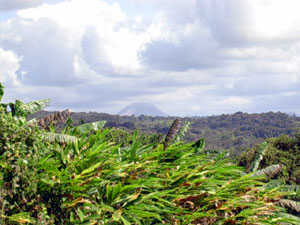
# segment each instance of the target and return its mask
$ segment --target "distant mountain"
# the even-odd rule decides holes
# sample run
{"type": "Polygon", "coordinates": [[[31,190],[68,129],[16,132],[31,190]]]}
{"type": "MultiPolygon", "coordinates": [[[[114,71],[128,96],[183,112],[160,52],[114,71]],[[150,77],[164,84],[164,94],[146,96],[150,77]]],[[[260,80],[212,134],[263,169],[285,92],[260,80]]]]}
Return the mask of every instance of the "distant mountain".
{"type": "Polygon", "coordinates": [[[153,105],[149,103],[132,103],[119,112],[118,115],[125,116],[125,115],[129,116],[133,115],[138,116],[142,115],[153,116],[161,116],[163,117],[168,116],[167,114],[163,112],[153,105]]]}

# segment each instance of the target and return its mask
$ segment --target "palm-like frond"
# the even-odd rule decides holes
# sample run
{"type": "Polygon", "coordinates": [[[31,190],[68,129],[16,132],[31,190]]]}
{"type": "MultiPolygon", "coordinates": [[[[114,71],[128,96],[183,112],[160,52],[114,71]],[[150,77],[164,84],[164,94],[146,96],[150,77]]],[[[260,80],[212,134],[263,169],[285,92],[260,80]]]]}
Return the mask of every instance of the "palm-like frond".
{"type": "Polygon", "coordinates": [[[294,192],[298,194],[299,192],[300,194],[300,185],[285,185],[281,187],[282,192],[283,191],[290,192],[294,192]]]}
{"type": "Polygon", "coordinates": [[[280,199],[278,202],[279,205],[283,207],[287,207],[297,212],[298,213],[300,213],[300,203],[296,201],[287,199],[280,199]]]}
{"type": "Polygon", "coordinates": [[[280,164],[275,164],[277,165],[272,165],[260,170],[255,171],[252,175],[253,176],[260,176],[264,175],[269,178],[271,178],[282,171],[283,166],[280,164]]]}
{"type": "Polygon", "coordinates": [[[267,142],[263,142],[260,146],[258,151],[255,157],[255,158],[251,164],[249,169],[251,173],[252,172],[253,172],[257,170],[261,161],[262,160],[267,147],[267,142]]]}
{"type": "Polygon", "coordinates": [[[43,134],[44,139],[49,142],[55,142],[68,144],[71,143],[75,143],[77,140],[78,139],[74,136],[63,134],[48,132],[47,132],[43,134]]]}
{"type": "MultiPolygon", "coordinates": [[[[272,189],[280,187],[280,190],[285,191],[282,188],[284,184],[284,182],[282,180],[278,179],[276,180],[272,180],[270,181],[266,184],[264,186],[265,189],[272,189]]],[[[288,191],[286,191],[286,192],[290,192],[288,191]]]]}
{"type": "Polygon", "coordinates": [[[35,113],[49,106],[50,102],[50,99],[42,99],[44,100],[32,101],[28,103],[24,104],[23,104],[19,106],[18,110],[24,112],[27,117],[29,115],[35,113]]]}
{"type": "Polygon", "coordinates": [[[176,143],[182,141],[185,136],[189,130],[191,125],[191,121],[190,123],[189,121],[185,123],[180,129],[178,133],[175,138],[174,137],[173,143],[176,143]]]}

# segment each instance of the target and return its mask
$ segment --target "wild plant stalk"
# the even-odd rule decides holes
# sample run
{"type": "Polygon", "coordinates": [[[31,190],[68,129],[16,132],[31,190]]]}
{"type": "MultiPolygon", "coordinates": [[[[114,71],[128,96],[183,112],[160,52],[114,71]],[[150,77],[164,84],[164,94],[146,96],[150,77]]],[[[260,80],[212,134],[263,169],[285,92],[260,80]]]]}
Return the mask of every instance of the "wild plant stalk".
{"type": "Polygon", "coordinates": [[[181,123],[179,119],[175,119],[170,128],[167,134],[163,143],[164,149],[166,149],[170,144],[175,137],[178,132],[180,128],[181,123]]]}

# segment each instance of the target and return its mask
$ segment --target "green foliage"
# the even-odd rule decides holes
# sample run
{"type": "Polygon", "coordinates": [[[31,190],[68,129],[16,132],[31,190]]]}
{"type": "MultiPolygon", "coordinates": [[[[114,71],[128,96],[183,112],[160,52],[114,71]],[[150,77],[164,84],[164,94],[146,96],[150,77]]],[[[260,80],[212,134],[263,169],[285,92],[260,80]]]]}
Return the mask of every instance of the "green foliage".
{"type": "Polygon", "coordinates": [[[75,143],[77,140],[78,139],[74,136],[63,134],[58,133],[46,132],[47,133],[43,133],[42,135],[45,141],[51,142],[53,143],[57,142],[58,143],[66,143],[64,144],[75,143]]]}
{"type": "Polygon", "coordinates": [[[118,144],[122,147],[129,146],[132,141],[132,135],[128,132],[122,129],[112,128],[109,132],[106,138],[113,143],[118,144]]]}
{"type": "Polygon", "coordinates": [[[191,124],[191,122],[187,121],[180,129],[178,133],[174,139],[173,142],[174,143],[178,142],[183,141],[190,128],[191,124]]]}
{"type": "MultiPolygon", "coordinates": [[[[23,119],[6,112],[5,107],[0,107],[0,217],[3,224],[107,224],[115,225],[120,224],[252,224],[275,224],[283,222],[290,224],[299,224],[299,218],[287,214],[280,201],[281,197],[289,194],[276,188],[268,188],[263,182],[263,178],[244,173],[241,168],[235,165],[221,154],[214,158],[202,152],[205,145],[203,138],[196,142],[182,144],[176,143],[165,148],[158,142],[145,143],[149,139],[135,132],[130,138],[130,142],[122,147],[118,143],[114,143],[108,138],[112,131],[108,129],[87,130],[83,132],[73,132],[77,141],[66,143],[48,142],[44,137],[46,133],[36,125],[27,126],[23,119]]],[[[291,202],[284,202],[291,207],[296,206],[291,202]]],[[[63,135],[71,131],[67,129],[63,135]]]]}
{"type": "Polygon", "coordinates": [[[38,167],[41,159],[49,152],[53,151],[57,148],[56,144],[51,146],[44,142],[40,132],[37,127],[27,126],[23,126],[23,122],[19,119],[6,112],[5,108],[0,107],[0,175],[1,179],[0,184],[0,212],[2,218],[7,218],[6,222],[11,221],[22,221],[33,220],[27,215],[39,215],[42,219],[45,215],[47,218],[47,213],[41,213],[39,208],[44,208],[46,204],[40,201],[41,196],[38,192],[37,180],[39,176],[38,167]]]}
{"type": "Polygon", "coordinates": [[[35,113],[43,109],[49,105],[50,101],[49,99],[45,99],[43,100],[33,101],[28,103],[24,103],[18,100],[15,101],[15,103],[2,104],[2,105],[7,113],[7,108],[9,105],[11,114],[16,117],[22,117],[26,118],[27,117],[31,114],[35,113]]]}
{"type": "Polygon", "coordinates": [[[272,165],[267,167],[260,170],[257,170],[251,175],[256,176],[261,176],[263,175],[269,178],[271,178],[276,175],[282,171],[282,165],[280,164],[275,164],[277,165],[272,165]]]}
{"type": "MultiPolygon", "coordinates": [[[[43,99],[45,100],[32,101],[26,104],[24,104],[20,103],[19,107],[17,108],[17,112],[21,113],[19,114],[24,114],[26,117],[31,114],[35,113],[49,106],[50,102],[50,99],[43,99]]],[[[19,116],[18,114],[15,115],[19,116]]]]}
{"type": "MultiPolygon", "coordinates": [[[[106,137],[106,140],[120,146],[121,147],[127,147],[132,145],[133,140],[133,136],[130,132],[123,129],[117,128],[113,128],[109,130],[109,132],[106,137]]],[[[141,144],[142,145],[146,145],[150,143],[154,144],[152,145],[157,145],[163,141],[163,135],[159,134],[147,133],[143,133],[138,135],[139,141],[141,144]]]]}
{"type": "MultiPolygon", "coordinates": [[[[77,137],[80,143],[76,145],[72,144],[62,147],[58,145],[48,144],[38,138],[40,131],[36,130],[32,139],[31,145],[27,146],[25,140],[23,148],[32,149],[32,146],[38,146],[39,151],[32,151],[29,157],[24,151],[20,160],[16,160],[16,151],[21,149],[11,145],[9,158],[2,158],[1,162],[2,168],[1,173],[2,177],[1,192],[6,202],[1,203],[1,216],[7,225],[14,222],[25,223],[42,221],[46,224],[80,224],[84,223],[95,224],[152,224],[165,223],[170,224],[181,223],[185,224],[194,223],[206,224],[245,223],[263,222],[275,220],[280,222],[277,212],[279,208],[275,203],[282,194],[272,189],[265,190],[257,177],[243,176],[240,168],[227,161],[219,160],[212,160],[205,155],[194,150],[199,144],[173,145],[166,149],[159,145],[153,149],[153,145],[143,146],[139,143],[137,132],[133,137],[132,145],[120,151],[118,145],[113,145],[106,141],[107,130],[100,130],[89,136],[88,140],[77,137]],[[14,169],[9,165],[16,161],[19,169],[14,169]],[[22,162],[23,157],[27,159],[27,163],[22,162]]],[[[1,114],[6,119],[2,122],[9,125],[9,118],[16,122],[11,116],[1,114]]],[[[3,155],[9,154],[6,147],[3,155]]]]}
{"type": "Polygon", "coordinates": [[[96,131],[103,128],[106,122],[107,121],[99,121],[95,122],[82,124],[71,129],[70,132],[72,132],[76,130],[77,131],[82,134],[88,132],[92,131],[96,131]]]}
{"type": "MultiPolygon", "coordinates": [[[[274,113],[274,112],[250,114],[239,112],[232,114],[224,114],[216,116],[198,117],[186,117],[180,118],[182,124],[191,123],[189,130],[181,141],[193,142],[197,141],[199,137],[205,137],[207,149],[215,150],[222,149],[229,151],[231,156],[234,157],[241,155],[243,151],[253,147],[257,144],[261,143],[265,138],[276,137],[283,134],[292,135],[296,130],[300,123],[300,117],[294,116],[279,112],[274,113]]],[[[107,121],[106,127],[113,128],[127,129],[130,132],[134,132],[137,128],[142,133],[153,133],[166,135],[172,123],[177,118],[173,117],[158,117],[142,116],[138,117],[130,116],[121,116],[102,113],[91,112],[87,113],[82,112],[80,113],[72,113],[71,117],[76,125],[80,125],[80,120],[84,120],[88,123],[91,122],[104,120],[107,121]]],[[[41,112],[38,116],[44,116],[48,112],[41,112]]]]}
{"type": "MultiPolygon", "coordinates": [[[[282,172],[277,176],[282,178],[288,184],[300,184],[300,139],[296,137],[290,137],[286,135],[283,135],[275,138],[271,138],[266,140],[267,144],[266,146],[264,155],[260,162],[258,169],[262,169],[269,166],[277,164],[283,165],[282,172]]],[[[239,164],[247,168],[251,168],[255,160],[254,160],[259,153],[261,149],[259,145],[244,153],[239,160],[239,164]]]]}
{"type": "Polygon", "coordinates": [[[201,138],[195,142],[192,146],[194,147],[196,152],[198,152],[202,151],[205,147],[205,139],[203,138],[201,138]]]}
{"type": "Polygon", "coordinates": [[[267,144],[266,142],[262,142],[264,143],[260,144],[259,148],[255,157],[252,162],[250,166],[250,171],[253,172],[257,170],[261,161],[262,160],[266,150],[267,144]]]}

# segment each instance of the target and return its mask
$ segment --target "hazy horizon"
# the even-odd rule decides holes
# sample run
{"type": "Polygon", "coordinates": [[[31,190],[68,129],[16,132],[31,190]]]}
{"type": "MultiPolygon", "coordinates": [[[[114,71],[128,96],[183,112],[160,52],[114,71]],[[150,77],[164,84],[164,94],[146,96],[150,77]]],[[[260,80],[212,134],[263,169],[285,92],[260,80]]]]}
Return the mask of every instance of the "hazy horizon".
{"type": "MultiPolygon", "coordinates": [[[[291,116],[295,116],[299,117],[300,115],[294,112],[274,111],[267,111],[255,112],[251,112],[237,111],[228,113],[212,114],[208,114],[188,115],[179,115],[173,114],[175,115],[169,114],[167,114],[159,108],[155,106],[155,104],[150,103],[159,110],[166,114],[166,115],[162,117],[204,117],[215,116],[219,116],[223,114],[227,114],[231,115],[236,113],[240,113],[241,112],[247,114],[254,114],[271,113],[269,112],[278,113],[283,113],[287,114],[291,116]]],[[[92,110],[71,110],[71,112],[78,113],[106,113],[112,115],[129,116],[127,115],[120,115],[121,112],[129,106],[137,104],[145,104],[143,103],[149,104],[145,102],[133,102],[122,108],[120,108],[118,112],[113,112],[111,113],[102,111],[92,110]]],[[[47,107],[49,108],[45,108],[44,111],[52,112],[53,111],[60,111],[63,109],[55,110],[51,109],[51,107],[47,107]]],[[[135,115],[133,115],[137,117],[139,116],[135,115]]],[[[63,108],[66,109],[68,108],[63,108]]]]}
{"type": "Polygon", "coordinates": [[[183,116],[203,116],[227,114],[238,112],[257,113],[273,111],[300,114],[300,19],[300,1],[294,0],[228,0],[224,1],[212,0],[110,0],[0,0],[0,81],[6,87],[3,101],[8,102],[19,99],[25,102],[47,98],[51,99],[51,106],[46,110],[61,110],[68,108],[76,112],[87,112],[92,111],[116,114],[129,104],[136,102],[149,102],[168,115],[183,116]]]}

